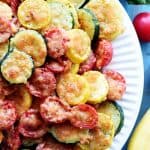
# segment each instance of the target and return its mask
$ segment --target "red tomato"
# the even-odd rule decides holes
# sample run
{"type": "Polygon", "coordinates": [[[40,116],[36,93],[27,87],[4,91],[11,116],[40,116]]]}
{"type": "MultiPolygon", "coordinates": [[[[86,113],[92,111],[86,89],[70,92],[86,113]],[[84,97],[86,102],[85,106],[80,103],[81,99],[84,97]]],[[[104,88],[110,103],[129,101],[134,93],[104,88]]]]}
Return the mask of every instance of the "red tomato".
{"type": "Polygon", "coordinates": [[[120,73],[113,70],[104,70],[103,73],[108,77],[113,78],[111,79],[115,80],[119,82],[126,83],[125,79],[120,73]]]}
{"type": "Polygon", "coordinates": [[[98,115],[94,107],[91,106],[87,104],[83,104],[79,105],[72,107],[71,113],[72,113],[69,120],[70,120],[71,124],[76,127],[81,128],[90,129],[94,128],[97,124],[98,119],[98,115]]]}
{"type": "Polygon", "coordinates": [[[5,81],[0,75],[0,95],[4,95],[5,96],[9,95],[13,93],[17,90],[17,86],[15,85],[13,85],[6,82],[8,81],[5,81]]]}
{"type": "Polygon", "coordinates": [[[10,5],[14,13],[17,13],[18,7],[20,3],[20,0],[11,0],[10,3],[10,5]]]}
{"type": "Polygon", "coordinates": [[[150,12],[143,12],[141,13],[140,13],[134,18],[133,23],[137,33],[140,40],[146,42],[150,42],[150,12]]]}
{"type": "Polygon", "coordinates": [[[7,41],[11,35],[12,33],[11,26],[10,22],[6,19],[4,18],[0,18],[0,43],[3,43],[7,41]]]}
{"type": "Polygon", "coordinates": [[[97,47],[95,51],[96,59],[96,66],[99,70],[100,69],[105,66],[109,64],[112,59],[113,53],[113,48],[111,42],[106,40],[101,40],[100,42],[99,40],[97,47]]]}
{"type": "Polygon", "coordinates": [[[70,109],[69,105],[66,103],[60,100],[59,98],[55,97],[50,97],[46,98],[44,102],[40,105],[40,112],[42,117],[46,122],[53,123],[60,123],[64,121],[68,118],[68,112],[70,109]]]}
{"type": "Polygon", "coordinates": [[[51,61],[47,63],[46,63],[45,67],[47,68],[54,73],[60,73],[64,72],[64,68],[63,64],[60,63],[56,61],[53,60],[51,61]]]}
{"type": "Polygon", "coordinates": [[[58,61],[61,65],[62,63],[63,68],[64,66],[64,71],[63,72],[65,73],[69,71],[71,69],[72,63],[69,59],[64,56],[63,56],[59,58],[58,57],[58,61]]]}
{"type": "Polygon", "coordinates": [[[45,68],[36,68],[32,76],[27,84],[27,86],[31,94],[35,96],[40,98],[44,98],[51,95],[54,91],[56,87],[56,80],[54,74],[52,72],[45,68]]]}
{"type": "Polygon", "coordinates": [[[0,101],[0,130],[3,129],[7,129],[11,127],[15,122],[17,118],[16,110],[14,105],[12,105],[14,104],[6,100],[4,101],[0,101]]]}
{"type": "Polygon", "coordinates": [[[34,109],[30,109],[21,116],[19,124],[19,131],[24,137],[35,138],[39,138],[43,136],[47,131],[47,129],[46,125],[43,121],[41,117],[39,112],[38,111],[34,109]]]}
{"type": "Polygon", "coordinates": [[[91,53],[87,60],[80,64],[79,73],[82,74],[85,72],[86,72],[93,69],[95,67],[96,59],[96,58],[93,52],[91,52],[91,53]]]}
{"type": "Polygon", "coordinates": [[[68,42],[68,38],[67,38],[65,30],[57,28],[52,28],[48,30],[45,34],[46,35],[44,35],[47,41],[48,51],[48,56],[52,57],[53,58],[58,58],[64,55],[67,49],[67,45],[66,43],[68,42]]]}
{"type": "Polygon", "coordinates": [[[6,140],[8,149],[15,150],[19,149],[19,148],[21,144],[21,140],[18,130],[18,128],[16,128],[12,127],[11,129],[6,132],[8,132],[7,139],[6,140]]]}
{"type": "Polygon", "coordinates": [[[103,72],[105,75],[107,79],[109,85],[109,89],[107,97],[109,100],[120,100],[122,97],[126,89],[126,82],[124,77],[119,73],[113,70],[104,70],[103,72]]]}

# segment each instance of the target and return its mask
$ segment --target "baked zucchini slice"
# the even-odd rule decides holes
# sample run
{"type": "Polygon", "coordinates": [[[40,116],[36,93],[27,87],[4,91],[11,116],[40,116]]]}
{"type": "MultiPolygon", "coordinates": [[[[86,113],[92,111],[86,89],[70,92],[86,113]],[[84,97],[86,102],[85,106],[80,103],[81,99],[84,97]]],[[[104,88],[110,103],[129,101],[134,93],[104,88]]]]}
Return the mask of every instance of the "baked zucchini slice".
{"type": "Polygon", "coordinates": [[[11,47],[15,47],[20,51],[22,51],[26,53],[31,56],[34,61],[35,67],[38,67],[44,64],[47,54],[47,49],[45,41],[41,34],[36,31],[32,30],[25,30],[18,32],[12,39],[11,37],[10,43],[11,47]]]}
{"type": "Polygon", "coordinates": [[[83,129],[77,128],[73,126],[69,123],[64,123],[62,124],[58,124],[51,127],[49,131],[57,141],[68,144],[71,143],[76,143],[81,141],[79,140],[83,140],[83,141],[89,138],[89,130],[87,129],[83,129]]]}
{"type": "Polygon", "coordinates": [[[104,75],[98,71],[88,71],[83,74],[83,75],[88,82],[90,87],[90,95],[88,99],[88,102],[92,104],[102,103],[100,102],[105,101],[108,93],[108,89],[109,89],[108,83],[104,75]]]}
{"type": "Polygon", "coordinates": [[[74,25],[74,22],[72,14],[68,8],[62,3],[58,2],[49,2],[49,6],[51,11],[51,21],[50,26],[58,27],[62,28],[66,30],[72,29],[74,25]]]}
{"type": "Polygon", "coordinates": [[[8,42],[4,43],[1,43],[0,46],[0,62],[2,60],[7,53],[9,48],[9,46],[8,42]]]}
{"type": "Polygon", "coordinates": [[[20,4],[20,5],[18,9],[18,14],[17,12],[18,18],[20,23],[27,28],[32,29],[38,30],[39,29],[46,27],[50,22],[51,18],[51,14],[48,3],[46,1],[42,0],[26,0],[24,1],[20,4]]]}
{"type": "Polygon", "coordinates": [[[78,17],[81,30],[82,29],[89,35],[90,39],[94,41],[98,39],[99,33],[99,22],[98,20],[92,11],[88,9],[82,8],[84,9],[79,9],[78,12],[78,17]]]}
{"type": "Polygon", "coordinates": [[[30,56],[23,52],[19,51],[15,48],[8,52],[8,53],[4,58],[1,64],[1,71],[2,75],[9,83],[13,84],[17,84],[26,83],[28,78],[32,75],[33,67],[34,69],[34,64],[32,58],[30,56]]]}
{"type": "Polygon", "coordinates": [[[90,9],[95,15],[97,17],[100,24],[100,29],[99,38],[102,39],[113,40],[121,34],[123,33],[125,26],[124,28],[123,14],[119,4],[117,0],[91,0],[83,7],[90,9]]]}
{"type": "Polygon", "coordinates": [[[67,32],[68,36],[70,40],[69,39],[68,45],[68,49],[66,53],[67,57],[74,63],[75,63],[79,64],[83,62],[89,57],[91,50],[91,41],[87,33],[82,30],[78,29],[73,29],[68,31],[67,32]]]}
{"type": "MultiPolygon", "coordinates": [[[[74,21],[74,25],[73,28],[79,28],[78,16],[75,8],[73,4],[68,0],[47,0],[47,2],[57,2],[61,3],[67,7],[65,8],[69,8],[68,9],[71,13],[74,21]]],[[[59,15],[60,15],[60,14],[59,13],[59,15]]]]}
{"type": "Polygon", "coordinates": [[[124,122],[124,113],[121,106],[115,102],[110,101],[106,101],[102,103],[101,103],[97,109],[97,110],[99,113],[103,113],[110,116],[112,119],[114,125],[115,131],[115,136],[118,132],[119,134],[119,132],[123,126],[124,122]]]}
{"type": "Polygon", "coordinates": [[[25,136],[22,140],[22,146],[25,147],[33,147],[33,146],[38,144],[42,142],[44,140],[42,138],[36,139],[31,139],[33,138],[29,139],[31,138],[25,138],[25,136]]]}
{"type": "Polygon", "coordinates": [[[108,115],[102,113],[98,113],[98,123],[97,127],[91,130],[90,133],[92,136],[93,137],[92,140],[89,141],[89,144],[85,144],[77,143],[75,149],[76,150],[107,150],[111,146],[114,136],[114,127],[113,123],[111,119],[108,115]]]}
{"type": "Polygon", "coordinates": [[[89,0],[69,0],[70,2],[74,4],[74,5],[78,10],[78,8],[82,8],[89,0]]]}

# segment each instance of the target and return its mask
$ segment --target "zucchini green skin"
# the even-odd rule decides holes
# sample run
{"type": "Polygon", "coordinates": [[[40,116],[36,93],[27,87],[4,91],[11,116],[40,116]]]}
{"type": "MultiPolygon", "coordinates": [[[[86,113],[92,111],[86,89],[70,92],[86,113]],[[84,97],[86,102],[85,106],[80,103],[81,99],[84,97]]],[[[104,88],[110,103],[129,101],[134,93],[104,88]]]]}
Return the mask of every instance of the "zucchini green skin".
{"type": "Polygon", "coordinates": [[[0,63],[6,55],[9,50],[9,42],[5,42],[7,43],[1,43],[0,46],[0,63]]]}
{"type": "Polygon", "coordinates": [[[85,129],[81,129],[71,126],[73,125],[67,124],[58,124],[60,125],[55,125],[51,127],[49,131],[56,140],[62,143],[71,144],[79,142],[82,139],[80,138],[84,139],[85,137],[85,139],[89,137],[89,130],[85,129]]]}
{"type": "Polygon", "coordinates": [[[82,29],[87,32],[91,40],[95,42],[98,38],[100,30],[99,22],[98,20],[92,11],[86,8],[81,8],[83,9],[79,9],[78,11],[78,15],[80,26],[81,24],[81,29],[82,29]]]}
{"type": "Polygon", "coordinates": [[[38,144],[42,142],[43,139],[42,138],[40,139],[23,139],[22,142],[22,146],[25,147],[31,147],[38,144]]]}
{"type": "Polygon", "coordinates": [[[120,113],[120,123],[115,133],[115,135],[119,133],[121,130],[124,124],[124,113],[122,108],[118,103],[114,102],[112,102],[116,108],[117,108],[120,113]]]}
{"type": "MultiPolygon", "coordinates": [[[[18,51],[16,48],[13,48],[11,47],[8,52],[3,59],[1,63],[0,69],[2,74],[3,78],[11,84],[19,84],[26,83],[28,79],[29,78],[30,78],[34,69],[34,63],[31,57],[25,53],[23,52],[18,51]],[[19,57],[20,59],[22,55],[24,57],[24,61],[23,59],[22,63],[24,63],[28,65],[25,67],[30,67],[28,68],[23,68],[22,67],[22,71],[26,70],[26,72],[23,72],[21,73],[19,70],[20,75],[19,75],[16,77],[12,77],[12,78],[7,75],[7,73],[11,73],[6,71],[10,71],[9,65],[10,66],[10,67],[12,67],[13,64],[16,68],[17,65],[17,68],[21,68],[20,64],[18,63],[14,63],[18,60],[17,59],[13,56],[16,51],[19,54],[16,54],[21,56],[19,57]],[[30,64],[27,64],[28,62],[30,64]],[[10,65],[8,64],[11,64],[11,66],[10,65]],[[26,73],[26,76],[25,74],[26,73]]],[[[17,61],[19,61],[20,63],[21,61],[21,59],[17,61]]],[[[16,70],[13,71],[16,73],[16,70]]],[[[18,56],[17,57],[18,59],[18,56]]]]}
{"type": "Polygon", "coordinates": [[[98,108],[97,109],[98,112],[106,114],[110,116],[111,117],[114,124],[115,130],[115,135],[118,134],[123,126],[124,122],[124,113],[122,107],[120,105],[113,101],[108,101],[108,100],[100,104],[98,108]]]}

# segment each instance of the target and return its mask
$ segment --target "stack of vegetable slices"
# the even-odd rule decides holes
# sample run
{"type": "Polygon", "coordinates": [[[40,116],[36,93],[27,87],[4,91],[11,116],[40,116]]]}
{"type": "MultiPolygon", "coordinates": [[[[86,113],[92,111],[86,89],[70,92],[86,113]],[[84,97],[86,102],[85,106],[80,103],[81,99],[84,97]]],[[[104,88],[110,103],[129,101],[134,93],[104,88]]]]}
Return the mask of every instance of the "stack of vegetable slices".
{"type": "Polygon", "coordinates": [[[41,150],[45,149],[62,150],[105,150],[111,146],[114,136],[121,130],[124,120],[124,116],[122,108],[114,101],[121,100],[126,88],[126,82],[123,76],[119,72],[112,70],[106,70],[105,68],[111,61],[113,57],[113,48],[111,42],[113,40],[122,33],[124,29],[122,21],[121,10],[116,0],[107,1],[107,0],[46,0],[16,0],[0,2],[0,99],[0,149],[4,150],[31,149],[41,150]],[[108,13],[111,9],[111,14],[109,17],[108,13]]]}

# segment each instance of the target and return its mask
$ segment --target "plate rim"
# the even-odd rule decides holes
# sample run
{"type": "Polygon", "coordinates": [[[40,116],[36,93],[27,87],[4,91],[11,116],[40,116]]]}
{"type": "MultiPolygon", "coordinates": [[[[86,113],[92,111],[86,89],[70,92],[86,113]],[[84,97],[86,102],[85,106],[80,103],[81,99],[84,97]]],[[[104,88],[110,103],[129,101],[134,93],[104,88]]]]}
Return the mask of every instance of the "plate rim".
{"type": "MultiPolygon", "coordinates": [[[[143,95],[144,85],[144,64],[143,59],[142,50],[139,39],[138,38],[137,34],[130,18],[127,12],[120,1],[118,0],[117,0],[123,13],[123,15],[128,24],[129,27],[133,37],[131,38],[134,38],[136,45],[134,46],[138,49],[135,51],[139,53],[137,54],[138,58],[138,61],[140,65],[139,67],[138,65],[138,69],[139,69],[141,74],[140,75],[139,77],[140,81],[138,81],[139,87],[138,95],[137,99],[140,99],[136,102],[138,102],[136,106],[137,106],[135,110],[136,114],[134,114],[134,119],[133,117],[132,123],[130,127],[130,129],[128,129],[128,135],[127,133],[125,138],[124,136],[124,138],[120,143],[119,149],[117,150],[121,150],[124,147],[126,143],[129,139],[129,138],[132,134],[133,130],[135,127],[136,122],[139,115],[139,114],[141,107],[143,95]]],[[[111,149],[109,150],[113,150],[115,149],[111,149]]],[[[119,132],[118,136],[120,134],[119,132]]],[[[128,143],[127,144],[128,146],[128,143]]]]}

